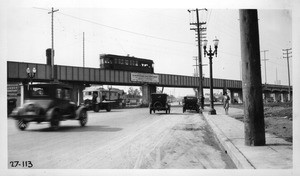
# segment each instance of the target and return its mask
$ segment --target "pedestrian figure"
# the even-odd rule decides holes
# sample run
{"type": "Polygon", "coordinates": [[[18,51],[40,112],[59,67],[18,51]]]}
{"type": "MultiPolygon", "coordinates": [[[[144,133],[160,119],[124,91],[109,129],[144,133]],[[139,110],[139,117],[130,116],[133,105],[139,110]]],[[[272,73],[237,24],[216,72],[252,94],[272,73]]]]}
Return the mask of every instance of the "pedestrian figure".
{"type": "Polygon", "coordinates": [[[205,97],[203,96],[202,95],[200,99],[201,103],[201,109],[204,109],[204,103],[205,97]]]}
{"type": "Polygon", "coordinates": [[[97,92],[93,92],[92,102],[92,106],[94,110],[97,102],[97,98],[98,96],[97,92]]]}
{"type": "Polygon", "coordinates": [[[227,94],[227,92],[224,92],[223,95],[223,106],[225,110],[225,114],[228,115],[229,103],[230,98],[227,94]]]}

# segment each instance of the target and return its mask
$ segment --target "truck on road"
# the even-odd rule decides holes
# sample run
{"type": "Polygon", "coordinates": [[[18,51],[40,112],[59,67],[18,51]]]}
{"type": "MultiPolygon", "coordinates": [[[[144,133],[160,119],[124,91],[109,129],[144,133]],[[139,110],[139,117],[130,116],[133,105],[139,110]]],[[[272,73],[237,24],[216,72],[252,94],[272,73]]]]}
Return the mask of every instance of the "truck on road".
{"type": "Polygon", "coordinates": [[[85,107],[89,110],[93,110],[95,112],[100,112],[98,111],[104,109],[108,112],[110,112],[113,107],[122,106],[123,106],[122,101],[123,103],[123,97],[124,91],[122,90],[117,89],[113,88],[105,89],[103,87],[99,86],[90,86],[92,87],[88,87],[84,90],[83,91],[83,95],[84,103],[85,107]]]}

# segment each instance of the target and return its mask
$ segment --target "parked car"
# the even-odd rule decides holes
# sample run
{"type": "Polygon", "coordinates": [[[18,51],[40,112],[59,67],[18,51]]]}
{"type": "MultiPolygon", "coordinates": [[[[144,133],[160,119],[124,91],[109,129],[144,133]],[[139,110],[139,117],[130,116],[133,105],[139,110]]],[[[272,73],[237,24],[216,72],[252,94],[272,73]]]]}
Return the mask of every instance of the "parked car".
{"type": "Polygon", "coordinates": [[[68,85],[57,83],[48,83],[46,84],[35,84],[29,85],[28,90],[26,88],[24,91],[24,102],[23,106],[14,109],[10,116],[11,117],[17,120],[17,127],[21,130],[25,130],[28,126],[28,122],[35,122],[39,123],[44,122],[50,122],[50,127],[56,130],[59,126],[60,121],[67,120],[78,120],[81,126],[85,126],[87,122],[87,111],[85,106],[78,106],[73,102],[71,101],[72,93],[72,89],[68,85]]]}
{"type": "Polygon", "coordinates": [[[196,110],[197,113],[199,113],[199,109],[200,105],[199,107],[200,104],[197,97],[191,96],[185,96],[183,99],[183,113],[187,110],[196,110]]]}
{"type": "Polygon", "coordinates": [[[149,105],[150,113],[151,115],[152,111],[155,113],[155,111],[166,111],[166,114],[171,112],[170,111],[171,107],[167,100],[168,96],[167,94],[157,93],[152,93],[151,96],[151,101],[149,105]]]}

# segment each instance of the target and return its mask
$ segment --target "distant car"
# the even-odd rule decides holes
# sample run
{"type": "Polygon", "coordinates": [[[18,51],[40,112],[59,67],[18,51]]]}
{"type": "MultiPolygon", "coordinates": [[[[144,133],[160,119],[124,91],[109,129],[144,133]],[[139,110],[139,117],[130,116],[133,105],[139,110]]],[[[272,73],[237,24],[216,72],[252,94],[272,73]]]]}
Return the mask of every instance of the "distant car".
{"type": "Polygon", "coordinates": [[[25,101],[22,107],[18,107],[14,109],[10,116],[11,117],[17,120],[17,127],[21,130],[25,130],[28,126],[28,122],[35,122],[39,123],[44,122],[50,122],[50,127],[56,130],[59,126],[60,121],[67,120],[78,120],[81,126],[85,126],[87,122],[87,109],[83,106],[78,106],[73,102],[71,101],[72,89],[68,86],[64,84],[56,83],[48,83],[46,84],[35,84],[29,85],[29,89],[24,91],[24,97],[25,101]]]}
{"type": "Polygon", "coordinates": [[[196,110],[197,113],[199,113],[199,102],[197,97],[191,96],[185,96],[183,99],[183,113],[187,110],[196,110]]]}
{"type": "Polygon", "coordinates": [[[166,111],[166,115],[168,113],[170,113],[171,106],[170,105],[168,102],[167,98],[168,96],[167,94],[157,93],[152,93],[151,96],[151,101],[149,105],[150,115],[152,112],[152,110],[155,114],[155,111],[166,111]]]}

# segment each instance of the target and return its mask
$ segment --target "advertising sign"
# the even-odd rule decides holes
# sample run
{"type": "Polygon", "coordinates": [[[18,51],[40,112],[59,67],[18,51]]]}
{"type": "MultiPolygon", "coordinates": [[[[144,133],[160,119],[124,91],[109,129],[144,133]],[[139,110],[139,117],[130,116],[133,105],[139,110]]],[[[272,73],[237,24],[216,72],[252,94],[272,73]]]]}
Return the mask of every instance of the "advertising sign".
{"type": "Polygon", "coordinates": [[[159,81],[159,75],[154,74],[140,73],[131,73],[131,81],[134,82],[138,82],[153,83],[158,83],[159,81]]]}
{"type": "Polygon", "coordinates": [[[20,88],[18,84],[7,84],[7,97],[16,97],[20,95],[20,88]]]}

